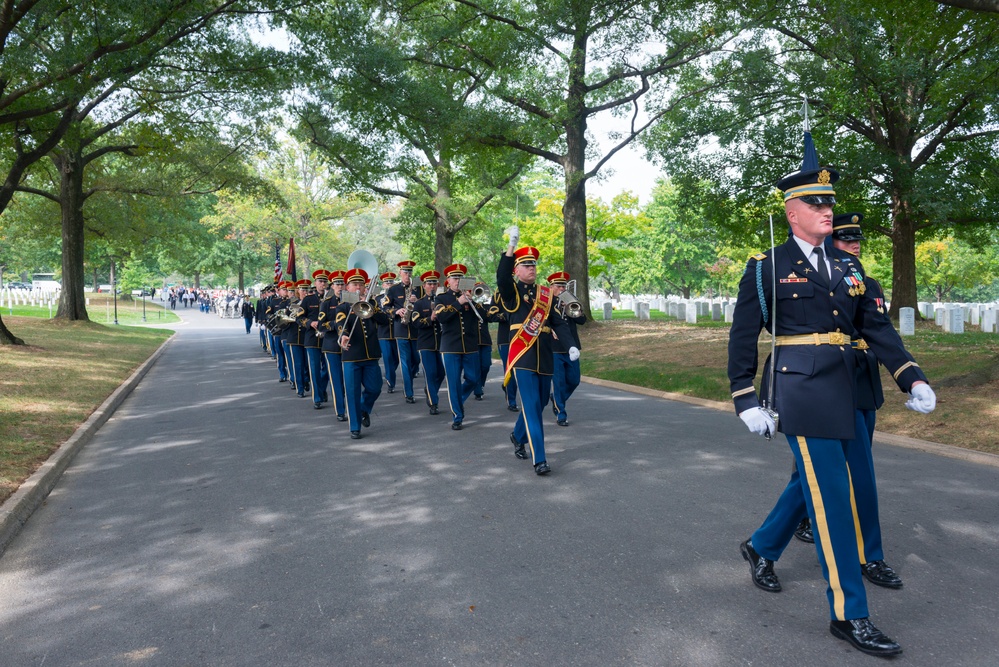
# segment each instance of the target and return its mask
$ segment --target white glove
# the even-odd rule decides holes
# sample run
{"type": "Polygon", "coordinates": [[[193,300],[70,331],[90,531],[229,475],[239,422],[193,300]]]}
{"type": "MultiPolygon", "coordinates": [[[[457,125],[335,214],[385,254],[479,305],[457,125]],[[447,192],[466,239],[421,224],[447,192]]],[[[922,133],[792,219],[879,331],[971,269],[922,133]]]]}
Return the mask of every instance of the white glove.
{"type": "Polygon", "coordinates": [[[928,414],[935,409],[936,401],[936,397],[934,392],[928,384],[919,384],[912,387],[910,391],[911,398],[906,402],[906,407],[914,411],[924,414],[928,414]]]}
{"type": "Polygon", "coordinates": [[[759,435],[763,436],[776,434],[776,426],[773,420],[759,407],[755,407],[746,410],[739,414],[740,419],[746,424],[750,431],[759,435]]]}
{"type": "Polygon", "coordinates": [[[570,361],[577,361],[580,357],[580,350],[574,346],[569,348],[568,354],[570,361]]]}
{"type": "Polygon", "coordinates": [[[516,224],[506,229],[504,233],[509,236],[509,245],[514,246],[518,245],[520,234],[519,228],[516,224]]]}

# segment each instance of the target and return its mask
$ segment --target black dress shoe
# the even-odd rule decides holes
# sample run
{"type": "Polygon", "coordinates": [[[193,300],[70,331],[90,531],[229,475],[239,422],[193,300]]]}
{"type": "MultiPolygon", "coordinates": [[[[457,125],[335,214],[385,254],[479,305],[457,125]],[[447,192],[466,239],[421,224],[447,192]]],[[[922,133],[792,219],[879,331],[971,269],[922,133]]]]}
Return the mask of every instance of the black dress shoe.
{"type": "Polygon", "coordinates": [[[808,543],[814,543],[814,538],[809,518],[804,518],[799,524],[794,533],[794,537],[803,542],[808,543]]]}
{"type": "Polygon", "coordinates": [[[366,427],[370,427],[371,421],[370,423],[370,418],[369,414],[365,412],[361,412],[361,422],[362,426],[366,427]]]}
{"type": "Polygon", "coordinates": [[[290,384],[290,388],[292,391],[296,391],[296,387],[294,382],[291,382],[290,384]]]}
{"type": "Polygon", "coordinates": [[[310,384],[306,383],[303,390],[305,392],[309,392],[311,391],[311,387],[310,384]]]}
{"type": "Polygon", "coordinates": [[[830,631],[833,636],[847,641],[860,651],[873,656],[894,656],[902,653],[902,648],[895,642],[873,625],[869,618],[856,619],[843,621],[834,620],[830,622],[830,631]]]}
{"type": "Polygon", "coordinates": [[[553,413],[556,417],[558,417],[559,411],[557,406],[555,405],[554,400],[551,400],[551,404],[553,413]]]}
{"type": "Polygon", "coordinates": [[[297,396],[303,398],[305,397],[305,394],[303,393],[297,393],[297,396]]]}
{"type": "Polygon", "coordinates": [[[336,416],[336,420],[340,422],[344,422],[347,421],[347,417],[345,415],[339,414],[337,415],[336,416]]]}
{"type": "Polygon", "coordinates": [[[361,439],[362,437],[360,431],[351,431],[350,434],[351,439],[361,439]]]}
{"type": "Polygon", "coordinates": [[[551,469],[545,460],[534,465],[536,475],[545,475],[550,473],[551,469]]]}
{"type": "Polygon", "coordinates": [[[757,553],[753,547],[749,539],[740,545],[740,550],[745,560],[750,563],[752,581],[759,588],[765,591],[772,592],[780,592],[782,589],[778,578],[773,570],[774,561],[764,558],[757,553]]]}
{"type": "Polygon", "coordinates": [[[569,425],[566,419],[560,419],[558,420],[557,421],[557,425],[565,427],[569,425]]]}
{"type": "Polygon", "coordinates": [[[279,383],[284,383],[288,381],[287,378],[280,378],[279,381],[279,383]]]}
{"type": "Polygon", "coordinates": [[[394,393],[395,391],[394,387],[390,386],[387,389],[387,393],[390,394],[394,393]]]}
{"type": "Polygon", "coordinates": [[[451,428],[453,430],[462,430],[462,423],[460,422],[456,422],[452,423],[451,428]]]}
{"type": "Polygon", "coordinates": [[[439,414],[439,410],[437,405],[431,405],[429,409],[429,414],[432,415],[437,415],[439,414]]]}
{"type": "Polygon", "coordinates": [[[404,401],[408,404],[415,404],[415,398],[411,396],[407,396],[404,401]]]}
{"type": "Polygon", "coordinates": [[[513,433],[510,434],[510,439],[515,448],[514,453],[517,459],[526,460],[528,456],[525,445],[526,444],[518,442],[513,433]]]}
{"type": "Polygon", "coordinates": [[[314,409],[318,410],[323,408],[322,403],[314,403],[314,409]]]}
{"type": "Polygon", "coordinates": [[[894,589],[901,589],[903,586],[903,582],[890,566],[883,560],[878,560],[869,562],[861,566],[864,577],[873,584],[884,587],[894,589]]]}
{"type": "Polygon", "coordinates": [[[519,409],[517,405],[509,405],[508,404],[507,409],[512,412],[519,412],[519,409]]]}
{"type": "Polygon", "coordinates": [[[483,395],[479,394],[481,395],[476,395],[474,396],[474,400],[478,401],[482,401],[483,399],[483,395]]]}

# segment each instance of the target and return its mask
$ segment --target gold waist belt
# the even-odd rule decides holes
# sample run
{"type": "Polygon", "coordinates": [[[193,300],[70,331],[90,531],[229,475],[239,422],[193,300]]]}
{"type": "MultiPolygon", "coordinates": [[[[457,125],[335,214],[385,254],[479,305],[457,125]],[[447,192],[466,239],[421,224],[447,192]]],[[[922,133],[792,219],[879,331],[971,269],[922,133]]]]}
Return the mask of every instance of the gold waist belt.
{"type": "Polygon", "coordinates": [[[776,346],[799,345],[851,345],[851,338],[847,335],[840,332],[834,332],[832,333],[819,333],[795,335],[776,336],[776,346]]]}
{"type": "MultiPolygon", "coordinates": [[[[523,325],[521,324],[510,324],[510,330],[513,331],[521,329],[523,325]]],[[[540,333],[549,333],[553,330],[548,326],[543,326],[540,333]]]]}

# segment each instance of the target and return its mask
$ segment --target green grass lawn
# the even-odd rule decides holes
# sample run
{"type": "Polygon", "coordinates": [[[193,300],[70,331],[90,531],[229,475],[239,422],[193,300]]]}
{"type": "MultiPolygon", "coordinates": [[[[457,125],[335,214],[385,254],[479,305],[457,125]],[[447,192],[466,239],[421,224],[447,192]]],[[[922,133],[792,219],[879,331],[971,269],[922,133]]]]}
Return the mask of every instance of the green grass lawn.
{"type": "MultiPolygon", "coordinates": [[[[117,304],[117,320],[119,325],[160,324],[175,323],[181,321],[177,315],[158,301],[145,300],[145,322],[143,322],[143,304],[141,300],[124,299],[120,297],[117,304]]],[[[89,303],[87,309],[91,322],[112,324],[115,319],[115,305],[112,297],[102,294],[89,294],[89,303]]],[[[15,305],[11,308],[6,307],[8,301],[4,300],[0,312],[5,317],[23,317],[46,318],[54,317],[58,305],[46,306],[15,305]]]]}
{"type": "Polygon", "coordinates": [[[11,331],[27,343],[22,346],[0,345],[0,502],[6,498],[73,433],[80,424],[142,363],[149,357],[172,332],[148,327],[109,326],[92,322],[70,322],[29,317],[5,316],[3,321],[11,331]]]}

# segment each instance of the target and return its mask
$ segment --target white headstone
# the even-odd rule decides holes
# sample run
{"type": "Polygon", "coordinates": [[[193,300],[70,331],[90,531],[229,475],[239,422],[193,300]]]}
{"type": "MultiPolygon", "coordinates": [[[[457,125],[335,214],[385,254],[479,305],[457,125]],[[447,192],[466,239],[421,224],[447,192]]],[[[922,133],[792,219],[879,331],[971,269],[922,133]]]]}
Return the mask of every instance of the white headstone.
{"type": "Polygon", "coordinates": [[[610,302],[604,302],[603,307],[603,320],[611,320],[613,317],[613,304],[610,302]]]}
{"type": "Polygon", "coordinates": [[[964,312],[963,308],[959,306],[955,306],[947,311],[948,316],[949,326],[945,329],[950,333],[964,333],[964,312]]]}
{"type": "Polygon", "coordinates": [[[720,321],[722,318],[722,305],[719,303],[715,303],[711,305],[711,316],[713,321],[720,321]]]}
{"type": "Polygon", "coordinates": [[[688,323],[692,323],[696,324],[698,315],[698,306],[693,303],[687,305],[686,314],[686,320],[688,323]]]}
{"type": "Polygon", "coordinates": [[[675,316],[677,320],[682,321],[686,321],[687,314],[687,304],[679,302],[676,305],[676,312],[675,316]]]}
{"type": "Polygon", "coordinates": [[[980,326],[980,316],[982,308],[982,304],[975,304],[970,307],[970,324],[974,326],[980,326]]]}
{"type": "Polygon", "coordinates": [[[915,334],[915,310],[910,307],[904,307],[899,309],[899,316],[900,334],[904,336],[910,336],[915,334]]]}
{"type": "Polygon", "coordinates": [[[735,303],[727,303],[725,306],[725,322],[732,323],[734,318],[735,303]]]}
{"type": "Polygon", "coordinates": [[[934,309],[935,323],[937,326],[946,327],[945,322],[947,315],[947,311],[943,304],[934,304],[933,307],[934,309]]]}
{"type": "Polygon", "coordinates": [[[646,302],[639,302],[635,305],[637,306],[636,313],[638,320],[650,320],[650,304],[646,302]]]}

